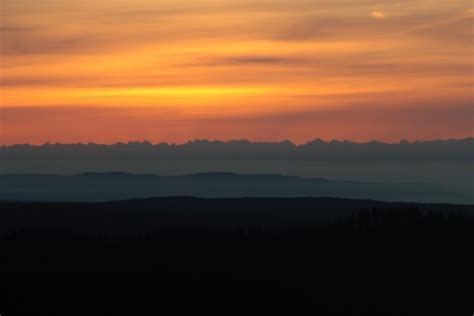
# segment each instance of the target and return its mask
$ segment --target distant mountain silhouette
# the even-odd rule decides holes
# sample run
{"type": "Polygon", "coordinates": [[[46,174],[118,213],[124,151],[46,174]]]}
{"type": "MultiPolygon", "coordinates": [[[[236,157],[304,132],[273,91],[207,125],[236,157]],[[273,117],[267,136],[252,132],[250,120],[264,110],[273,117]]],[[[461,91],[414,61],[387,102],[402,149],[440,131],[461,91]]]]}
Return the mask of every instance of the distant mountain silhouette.
{"type": "Polygon", "coordinates": [[[472,198],[468,195],[463,195],[443,188],[437,185],[426,183],[370,183],[343,181],[332,181],[321,178],[305,178],[275,175],[242,175],[231,173],[205,173],[182,176],[160,176],[148,174],[136,175],[118,172],[109,173],[88,173],[72,176],[44,175],[0,175],[0,200],[35,201],[104,201],[173,196],[189,196],[207,198],[238,197],[329,197],[374,199],[388,201],[428,202],[472,203],[472,198]]]}
{"type": "Polygon", "coordinates": [[[344,161],[363,160],[455,160],[474,160],[474,138],[414,142],[402,141],[398,143],[384,143],[376,141],[365,143],[358,143],[347,141],[333,141],[327,142],[318,139],[302,145],[296,145],[289,141],[277,142],[251,142],[247,140],[229,141],[225,142],[221,141],[198,140],[179,145],[163,143],[153,144],[147,141],[141,142],[117,143],[112,145],[84,144],[47,144],[39,146],[25,145],[0,146],[0,159],[118,159],[182,159],[186,160],[199,159],[234,159],[309,160],[340,160],[344,161]]]}

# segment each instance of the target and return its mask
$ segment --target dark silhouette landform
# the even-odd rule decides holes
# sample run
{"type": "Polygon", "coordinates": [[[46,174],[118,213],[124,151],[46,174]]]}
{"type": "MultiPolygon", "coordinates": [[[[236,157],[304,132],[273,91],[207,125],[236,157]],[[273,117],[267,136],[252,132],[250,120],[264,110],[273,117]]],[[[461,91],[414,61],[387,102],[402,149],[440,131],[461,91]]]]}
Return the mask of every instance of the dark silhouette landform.
{"type": "Polygon", "coordinates": [[[472,247],[474,243],[473,162],[473,138],[458,140],[390,144],[317,141],[298,146],[289,142],[269,143],[196,141],[181,145],[157,144],[142,142],[110,145],[80,144],[71,145],[49,144],[41,146],[20,145],[0,146],[0,312],[6,315],[195,315],[440,315],[471,315],[473,310],[471,289],[474,282],[472,247]],[[172,171],[173,175],[155,175],[156,166],[172,171]],[[184,165],[190,171],[201,169],[226,172],[179,172],[184,165]],[[144,172],[112,172],[137,168],[144,172]],[[273,163],[272,172],[265,174],[264,168],[273,163]],[[280,169],[300,176],[280,175],[280,169]],[[232,173],[233,168],[247,172],[232,173]],[[320,175],[327,169],[330,177],[320,175]],[[71,175],[70,170],[83,170],[71,175]]]}
{"type": "Polygon", "coordinates": [[[472,313],[473,256],[474,228],[473,205],[393,203],[364,200],[330,199],[205,199],[177,197],[102,203],[37,203],[0,202],[0,284],[2,313],[17,315],[32,315],[47,309],[47,315],[188,315],[199,311],[206,315],[462,315],[472,313]]]}
{"type": "Polygon", "coordinates": [[[288,141],[271,143],[242,141],[217,141],[199,140],[180,145],[161,143],[139,142],[119,143],[111,145],[89,144],[48,144],[37,146],[27,145],[0,146],[0,174],[42,174],[75,175],[90,172],[102,173],[117,172],[136,174],[175,175],[186,175],[199,173],[226,172],[241,174],[271,174],[354,182],[411,183],[430,183],[467,196],[474,196],[474,137],[465,139],[391,143],[372,142],[366,143],[357,143],[346,141],[327,141],[317,140],[300,145],[296,145],[288,141]]]}
{"type": "Polygon", "coordinates": [[[165,143],[153,144],[147,141],[140,142],[118,143],[110,145],[92,144],[46,144],[37,146],[26,144],[22,144],[0,147],[0,159],[119,159],[182,159],[186,160],[199,159],[211,159],[215,160],[226,159],[244,159],[253,160],[257,159],[270,160],[339,160],[343,161],[372,160],[416,160],[455,161],[474,160],[474,138],[470,137],[463,139],[440,140],[392,143],[373,141],[366,143],[357,143],[349,141],[339,141],[335,140],[327,142],[319,139],[303,144],[297,145],[289,141],[275,142],[251,142],[247,140],[223,141],[196,140],[183,144],[171,144],[165,143]]]}
{"type": "Polygon", "coordinates": [[[0,175],[0,200],[25,201],[105,201],[175,196],[188,196],[206,198],[245,197],[329,197],[375,199],[388,201],[472,203],[472,196],[445,189],[441,186],[427,183],[371,183],[340,181],[331,181],[321,178],[305,178],[274,175],[242,175],[230,173],[206,173],[183,176],[173,176],[137,175],[115,172],[113,173],[88,173],[71,176],[47,175],[0,175]]]}
{"type": "Polygon", "coordinates": [[[0,233],[10,233],[26,230],[31,231],[58,230],[85,233],[120,235],[141,234],[162,229],[210,229],[214,230],[251,229],[285,230],[289,228],[315,225],[349,219],[352,215],[361,211],[382,210],[419,210],[447,215],[452,212],[466,216],[474,216],[474,205],[436,204],[392,202],[358,199],[322,198],[229,198],[207,199],[188,197],[165,197],[157,198],[102,202],[16,202],[0,201],[0,233]]]}

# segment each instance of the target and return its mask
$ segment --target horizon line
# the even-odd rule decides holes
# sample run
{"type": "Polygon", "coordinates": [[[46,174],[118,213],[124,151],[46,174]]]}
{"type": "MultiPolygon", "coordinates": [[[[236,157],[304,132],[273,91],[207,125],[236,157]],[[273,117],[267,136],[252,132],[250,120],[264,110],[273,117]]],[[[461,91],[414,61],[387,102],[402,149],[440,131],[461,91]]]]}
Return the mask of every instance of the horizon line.
{"type": "Polygon", "coordinates": [[[86,146],[90,145],[99,146],[129,145],[138,144],[153,146],[167,145],[170,146],[182,146],[199,143],[217,143],[221,144],[238,143],[236,142],[251,144],[289,144],[295,147],[298,147],[308,145],[317,142],[328,144],[333,143],[347,143],[359,145],[364,145],[373,143],[390,145],[411,144],[426,143],[441,142],[460,141],[473,140],[474,136],[467,136],[460,138],[433,139],[421,140],[417,139],[413,140],[402,139],[397,142],[387,142],[374,139],[365,142],[346,140],[348,139],[335,139],[327,140],[320,138],[316,138],[303,143],[297,143],[289,139],[278,140],[274,141],[266,141],[243,139],[230,139],[226,140],[214,139],[192,139],[182,143],[166,142],[152,142],[146,139],[142,140],[131,140],[127,142],[116,141],[111,143],[77,142],[66,143],[64,142],[51,142],[47,141],[40,144],[23,143],[9,144],[0,144],[2,148],[8,147],[23,146],[39,147],[50,146],[86,146]]]}

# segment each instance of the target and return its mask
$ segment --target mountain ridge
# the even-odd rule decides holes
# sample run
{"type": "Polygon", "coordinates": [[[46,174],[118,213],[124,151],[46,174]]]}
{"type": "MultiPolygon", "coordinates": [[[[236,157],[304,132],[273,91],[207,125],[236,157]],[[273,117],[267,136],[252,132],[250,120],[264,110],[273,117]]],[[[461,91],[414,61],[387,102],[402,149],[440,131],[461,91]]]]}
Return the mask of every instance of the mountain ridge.
{"type": "Polygon", "coordinates": [[[233,141],[220,141],[200,140],[192,141],[182,144],[173,144],[163,143],[153,144],[149,141],[122,143],[118,143],[107,145],[89,143],[87,144],[55,144],[33,145],[25,144],[0,146],[0,160],[7,160],[17,159],[24,160],[39,159],[43,160],[52,159],[131,159],[149,159],[210,160],[216,159],[233,160],[241,160],[250,159],[263,160],[267,159],[271,160],[312,161],[324,160],[331,161],[388,160],[392,161],[409,160],[432,160],[474,161],[474,138],[459,139],[409,142],[404,140],[399,143],[386,143],[375,141],[364,143],[359,143],[347,141],[330,141],[316,140],[298,145],[289,141],[275,142],[251,142],[247,140],[233,141]]]}
{"type": "Polygon", "coordinates": [[[246,139],[213,140],[207,139],[195,139],[182,143],[178,143],[161,142],[153,143],[146,139],[142,141],[117,142],[108,144],[91,142],[87,143],[77,142],[79,143],[63,143],[57,142],[55,143],[47,142],[38,145],[36,144],[22,143],[7,145],[0,145],[0,148],[24,146],[36,147],[67,146],[77,145],[84,146],[102,146],[125,145],[165,146],[179,146],[203,144],[281,144],[298,147],[315,144],[342,144],[365,145],[369,144],[398,145],[413,145],[427,143],[440,143],[474,141],[474,136],[470,137],[458,138],[423,140],[417,140],[411,141],[403,139],[398,142],[385,142],[374,139],[366,142],[359,142],[355,141],[334,139],[330,140],[325,140],[318,138],[299,144],[295,143],[288,139],[279,141],[253,141],[246,139]]]}
{"type": "Polygon", "coordinates": [[[32,200],[41,201],[104,201],[134,199],[173,196],[191,196],[205,198],[268,197],[320,197],[373,199],[387,201],[412,202],[443,202],[461,204],[468,204],[472,202],[472,197],[447,189],[440,185],[428,183],[392,183],[372,182],[338,181],[321,178],[306,178],[274,174],[266,175],[245,175],[233,173],[203,173],[175,176],[162,176],[150,174],[138,175],[120,172],[109,173],[84,173],[76,175],[48,175],[22,174],[0,175],[0,199],[18,201],[32,200]]]}

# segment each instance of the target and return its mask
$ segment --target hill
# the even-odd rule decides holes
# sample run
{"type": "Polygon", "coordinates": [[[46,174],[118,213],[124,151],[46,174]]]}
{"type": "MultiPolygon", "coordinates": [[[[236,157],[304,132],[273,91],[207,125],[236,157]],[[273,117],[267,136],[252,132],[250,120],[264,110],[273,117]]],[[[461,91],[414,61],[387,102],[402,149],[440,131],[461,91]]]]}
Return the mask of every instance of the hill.
{"type": "Polygon", "coordinates": [[[101,203],[34,203],[0,202],[0,292],[0,307],[6,315],[188,315],[199,311],[206,315],[464,315],[472,312],[473,259],[471,253],[474,240],[474,206],[392,203],[364,200],[316,199],[204,199],[178,197],[101,203]]]}
{"type": "Polygon", "coordinates": [[[173,196],[190,196],[206,198],[241,197],[325,197],[375,199],[390,201],[458,203],[472,203],[472,196],[445,189],[441,186],[427,183],[372,183],[366,182],[332,181],[321,178],[307,178],[273,175],[242,175],[230,173],[207,173],[179,176],[136,175],[116,172],[110,173],[87,173],[73,176],[53,175],[0,175],[0,200],[37,201],[104,201],[173,196]]]}
{"type": "Polygon", "coordinates": [[[61,230],[85,233],[130,234],[142,234],[162,229],[236,229],[247,228],[276,230],[313,225],[349,218],[352,214],[365,210],[418,209],[446,214],[450,212],[474,215],[474,205],[429,204],[386,202],[371,200],[324,198],[242,198],[204,199],[188,197],[169,197],[163,198],[90,203],[65,202],[61,203],[39,202],[0,202],[0,233],[28,230],[61,230]]]}

